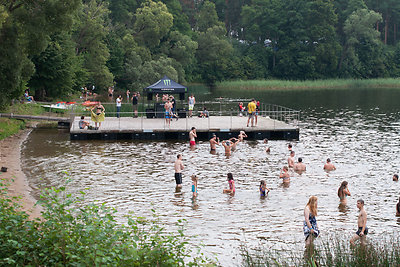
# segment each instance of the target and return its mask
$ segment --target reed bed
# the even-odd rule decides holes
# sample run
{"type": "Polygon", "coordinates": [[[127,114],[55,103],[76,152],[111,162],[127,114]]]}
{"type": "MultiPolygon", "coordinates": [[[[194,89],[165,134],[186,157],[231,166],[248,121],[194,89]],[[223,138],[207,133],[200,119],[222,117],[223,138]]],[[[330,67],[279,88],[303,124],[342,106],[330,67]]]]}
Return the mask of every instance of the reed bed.
{"type": "Polygon", "coordinates": [[[366,246],[357,245],[351,248],[349,242],[350,237],[346,238],[336,236],[327,238],[323,240],[316,241],[314,247],[295,252],[291,251],[280,251],[269,248],[261,247],[251,249],[245,245],[241,246],[242,265],[247,267],[266,266],[342,266],[350,267],[387,266],[400,266],[400,236],[392,236],[378,241],[370,239],[366,246]]]}
{"type": "Polygon", "coordinates": [[[338,79],[316,80],[297,81],[281,80],[249,80],[225,81],[217,84],[216,87],[219,89],[254,90],[270,90],[293,89],[337,89],[356,88],[360,87],[365,88],[400,88],[400,78],[385,78],[383,79],[338,79]]]}

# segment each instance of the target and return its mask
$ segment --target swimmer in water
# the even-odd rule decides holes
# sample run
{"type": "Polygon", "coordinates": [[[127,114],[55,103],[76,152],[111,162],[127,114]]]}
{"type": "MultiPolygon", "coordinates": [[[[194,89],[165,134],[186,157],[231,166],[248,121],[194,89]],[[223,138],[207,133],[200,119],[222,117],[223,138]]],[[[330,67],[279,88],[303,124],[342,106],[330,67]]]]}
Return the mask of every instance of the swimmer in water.
{"type": "Polygon", "coordinates": [[[231,150],[233,146],[233,143],[228,140],[224,140],[223,142],[222,140],[222,145],[223,145],[225,149],[225,153],[227,156],[231,155],[231,150]]]}
{"type": "Polygon", "coordinates": [[[210,140],[209,139],[211,152],[216,152],[216,145],[220,145],[219,140],[219,139],[214,133],[213,136],[210,140]]]}
{"type": "Polygon", "coordinates": [[[300,174],[306,171],[306,165],[302,162],[302,158],[300,157],[299,156],[298,161],[294,166],[294,171],[300,174]]]}
{"type": "Polygon", "coordinates": [[[282,169],[280,174],[279,177],[283,179],[283,183],[289,183],[290,181],[290,175],[288,171],[289,170],[287,166],[284,166],[282,169]]]}
{"type": "Polygon", "coordinates": [[[191,176],[192,180],[192,189],[193,197],[194,199],[197,195],[197,185],[198,179],[196,175],[193,175],[191,176]]]}
{"type": "Polygon", "coordinates": [[[190,142],[190,146],[194,146],[196,145],[195,138],[197,138],[196,129],[195,127],[192,127],[190,132],[189,133],[190,142]]]}
{"type": "Polygon", "coordinates": [[[247,138],[248,137],[245,132],[246,131],[240,131],[239,135],[238,136],[238,140],[241,142],[243,142],[244,138],[247,138]]]}
{"type": "Polygon", "coordinates": [[[229,189],[225,189],[224,188],[223,193],[227,193],[234,194],[235,192],[235,185],[232,173],[228,173],[227,176],[228,183],[229,185],[229,189]]]}
{"type": "Polygon", "coordinates": [[[240,140],[234,137],[230,138],[229,140],[232,144],[232,151],[235,151],[236,150],[236,146],[240,141],[240,140]]]}
{"type": "Polygon", "coordinates": [[[293,151],[290,152],[290,157],[288,159],[288,166],[289,168],[293,168],[294,166],[294,160],[295,152],[293,151]]]}
{"type": "Polygon", "coordinates": [[[361,198],[357,202],[357,207],[359,210],[358,220],[357,225],[358,223],[358,229],[351,239],[350,242],[351,245],[354,246],[356,241],[360,239],[361,241],[361,245],[365,245],[366,243],[366,236],[368,233],[368,228],[366,227],[367,221],[367,214],[364,208],[364,202],[361,198]]]}
{"type": "MultiPolygon", "coordinates": [[[[269,155],[270,151],[270,147],[266,147],[266,153],[268,153],[269,155]]],[[[268,139],[264,139],[264,144],[268,144],[268,139]]]]}
{"type": "Polygon", "coordinates": [[[182,172],[184,168],[184,166],[182,162],[182,155],[180,154],[178,154],[174,166],[175,171],[175,175],[176,187],[182,187],[182,172]]]}
{"type": "Polygon", "coordinates": [[[396,216],[400,216],[400,198],[399,196],[399,200],[396,206],[396,216]]]}
{"type": "Polygon", "coordinates": [[[341,184],[341,185],[338,190],[338,197],[339,197],[341,202],[344,203],[348,202],[347,201],[347,196],[351,196],[351,192],[350,194],[348,187],[348,183],[347,181],[343,181],[341,184]]]}
{"type": "Polygon", "coordinates": [[[260,195],[261,197],[265,197],[269,195],[268,194],[270,190],[270,189],[266,187],[266,183],[265,180],[261,180],[260,183],[259,192],[260,190],[260,195]]]}
{"type": "Polygon", "coordinates": [[[332,164],[330,159],[329,157],[326,161],[326,163],[323,168],[325,171],[331,171],[336,170],[336,166],[335,168],[334,164],[332,164]]]}
{"type": "Polygon", "coordinates": [[[393,177],[393,181],[398,181],[399,178],[398,174],[394,174],[393,177]]]}

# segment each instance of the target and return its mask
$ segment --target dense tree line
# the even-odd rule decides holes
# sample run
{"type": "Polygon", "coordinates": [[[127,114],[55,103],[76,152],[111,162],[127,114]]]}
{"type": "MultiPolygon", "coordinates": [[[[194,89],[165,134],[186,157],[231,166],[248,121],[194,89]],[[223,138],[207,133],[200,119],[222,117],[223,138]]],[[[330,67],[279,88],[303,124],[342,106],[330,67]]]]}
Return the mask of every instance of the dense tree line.
{"type": "Polygon", "coordinates": [[[21,95],[24,89],[28,87],[34,91],[37,99],[53,98],[65,95],[84,86],[95,85],[99,92],[113,85],[121,89],[138,90],[166,75],[180,82],[202,82],[211,85],[218,81],[233,79],[304,79],[400,77],[400,47],[399,42],[400,0],[216,0],[209,1],[195,0],[52,0],[41,1],[21,0],[0,0],[0,106],[21,95]]]}

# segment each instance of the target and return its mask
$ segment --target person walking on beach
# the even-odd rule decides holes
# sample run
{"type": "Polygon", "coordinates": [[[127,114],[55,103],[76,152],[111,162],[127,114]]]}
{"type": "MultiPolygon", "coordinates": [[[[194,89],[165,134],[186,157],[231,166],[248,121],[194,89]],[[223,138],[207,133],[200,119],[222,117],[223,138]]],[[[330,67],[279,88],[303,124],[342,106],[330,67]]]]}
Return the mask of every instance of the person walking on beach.
{"type": "Polygon", "coordinates": [[[132,105],[134,116],[132,117],[138,117],[138,103],[140,95],[138,92],[134,92],[131,100],[132,101],[132,105]]]}
{"type": "Polygon", "coordinates": [[[224,188],[223,193],[228,193],[233,195],[235,192],[235,185],[232,173],[228,173],[227,176],[228,183],[229,187],[229,189],[225,189],[224,188]]]}
{"type": "Polygon", "coordinates": [[[195,98],[193,94],[191,94],[191,95],[188,99],[188,105],[189,113],[189,117],[192,117],[192,113],[194,108],[195,102],[195,98]]]}
{"type": "Polygon", "coordinates": [[[357,208],[359,209],[359,213],[357,222],[358,226],[358,229],[351,239],[350,242],[351,245],[354,246],[356,241],[360,239],[361,243],[361,245],[365,245],[366,243],[366,236],[368,233],[368,228],[366,227],[367,221],[367,214],[364,208],[364,201],[360,198],[357,202],[357,208]]]}
{"type": "Polygon", "coordinates": [[[279,177],[283,179],[283,183],[289,183],[290,181],[290,175],[288,171],[289,171],[289,168],[286,166],[285,165],[282,169],[280,174],[279,177]]]}
{"type": "Polygon", "coordinates": [[[192,180],[192,189],[193,197],[194,199],[197,195],[197,187],[198,179],[196,175],[193,175],[191,176],[192,180]]]}
{"type": "Polygon", "coordinates": [[[340,200],[342,203],[346,203],[347,201],[347,196],[351,196],[351,192],[350,194],[348,187],[348,183],[347,181],[343,181],[340,186],[338,190],[338,196],[340,200]]]}
{"type": "Polygon", "coordinates": [[[306,171],[306,165],[302,162],[302,158],[300,156],[298,159],[298,162],[294,164],[294,171],[300,174],[306,171]]]}
{"type": "Polygon", "coordinates": [[[247,127],[249,127],[249,123],[251,120],[251,127],[255,126],[254,125],[254,117],[256,109],[255,99],[251,99],[253,100],[248,103],[248,116],[247,127]]]}
{"type": "Polygon", "coordinates": [[[210,146],[211,152],[215,152],[216,150],[216,145],[220,145],[219,140],[219,139],[214,133],[212,137],[209,141],[210,142],[210,146]]]}
{"type": "Polygon", "coordinates": [[[190,146],[194,146],[196,145],[195,138],[197,138],[196,129],[195,127],[192,127],[190,133],[189,131],[190,146]]]}
{"type": "Polygon", "coordinates": [[[294,166],[294,159],[295,153],[296,152],[292,151],[291,150],[290,155],[288,159],[288,166],[289,168],[293,168],[294,166]]]}
{"type": "Polygon", "coordinates": [[[120,118],[120,114],[122,103],[122,97],[123,96],[119,95],[116,100],[117,117],[118,118],[120,118]]]}
{"type": "Polygon", "coordinates": [[[261,197],[265,197],[269,195],[268,194],[270,190],[270,189],[266,187],[266,183],[265,180],[261,180],[260,183],[260,189],[259,187],[260,195],[261,197]]]}
{"type": "Polygon", "coordinates": [[[178,187],[182,187],[182,172],[184,168],[184,166],[182,162],[182,155],[180,154],[178,154],[174,166],[175,172],[175,176],[176,186],[178,187]]]}
{"type": "Polygon", "coordinates": [[[330,159],[329,157],[326,161],[326,164],[325,164],[323,169],[326,171],[331,171],[336,170],[336,166],[335,168],[334,164],[332,164],[330,159]]]}
{"type": "Polygon", "coordinates": [[[317,210],[317,197],[315,196],[311,196],[304,210],[304,222],[303,231],[306,238],[305,240],[306,244],[306,248],[307,247],[312,244],[313,244],[313,240],[318,236],[320,232],[318,229],[317,220],[316,222],[317,210]]]}

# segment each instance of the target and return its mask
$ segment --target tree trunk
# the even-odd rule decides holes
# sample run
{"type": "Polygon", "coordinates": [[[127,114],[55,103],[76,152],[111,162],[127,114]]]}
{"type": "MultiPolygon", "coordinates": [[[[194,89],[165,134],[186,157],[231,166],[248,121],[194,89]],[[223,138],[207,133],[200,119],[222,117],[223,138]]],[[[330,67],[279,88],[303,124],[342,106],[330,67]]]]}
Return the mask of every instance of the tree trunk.
{"type": "Polygon", "coordinates": [[[396,39],[396,25],[397,27],[396,23],[394,23],[393,30],[393,38],[394,42],[393,45],[396,45],[397,40],[396,39]]]}
{"type": "Polygon", "coordinates": [[[387,14],[386,14],[385,23],[385,32],[384,43],[386,46],[387,42],[388,30],[389,19],[389,15],[387,14]]]}

